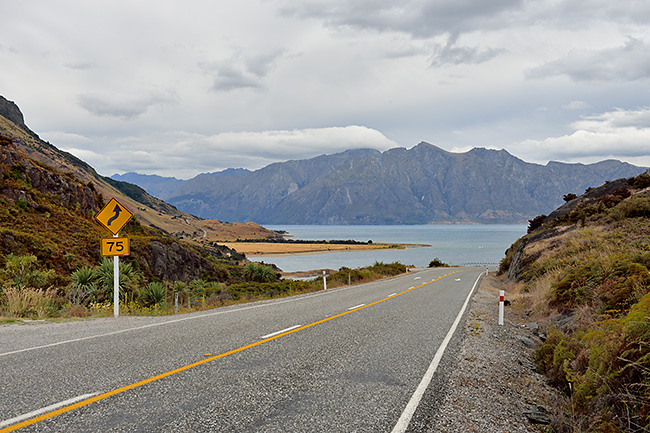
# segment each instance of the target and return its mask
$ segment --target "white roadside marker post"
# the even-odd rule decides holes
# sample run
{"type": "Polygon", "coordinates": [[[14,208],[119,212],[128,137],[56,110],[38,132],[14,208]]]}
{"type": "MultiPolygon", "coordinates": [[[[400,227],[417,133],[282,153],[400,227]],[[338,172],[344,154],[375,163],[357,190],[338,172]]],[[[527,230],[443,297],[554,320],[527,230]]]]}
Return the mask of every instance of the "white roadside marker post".
{"type": "Polygon", "coordinates": [[[504,290],[500,290],[499,311],[499,315],[498,324],[500,325],[504,325],[504,308],[505,294],[504,290]]]}
{"type": "Polygon", "coordinates": [[[323,276],[324,290],[328,289],[327,288],[326,277],[326,271],[323,271],[323,276]]]}

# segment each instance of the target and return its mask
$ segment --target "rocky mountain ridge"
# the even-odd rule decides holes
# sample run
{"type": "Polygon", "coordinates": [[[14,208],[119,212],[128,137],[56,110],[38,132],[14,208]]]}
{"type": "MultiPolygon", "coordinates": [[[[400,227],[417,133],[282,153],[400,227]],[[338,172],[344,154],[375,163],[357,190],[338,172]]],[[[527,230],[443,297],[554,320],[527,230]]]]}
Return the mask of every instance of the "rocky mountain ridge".
{"type": "Polygon", "coordinates": [[[201,175],[186,181],[155,177],[146,178],[132,173],[114,177],[139,184],[183,211],[205,218],[215,218],[227,221],[255,221],[261,224],[417,224],[440,223],[524,223],[534,216],[551,211],[562,203],[562,197],[569,193],[577,193],[610,180],[638,175],[646,169],[618,161],[610,160],[588,165],[553,162],[543,165],[528,163],[506,152],[477,148],[464,153],[453,153],[424,142],[410,149],[396,148],[381,152],[369,149],[353,150],[304,160],[275,163],[255,171],[229,169],[222,172],[201,175]]]}

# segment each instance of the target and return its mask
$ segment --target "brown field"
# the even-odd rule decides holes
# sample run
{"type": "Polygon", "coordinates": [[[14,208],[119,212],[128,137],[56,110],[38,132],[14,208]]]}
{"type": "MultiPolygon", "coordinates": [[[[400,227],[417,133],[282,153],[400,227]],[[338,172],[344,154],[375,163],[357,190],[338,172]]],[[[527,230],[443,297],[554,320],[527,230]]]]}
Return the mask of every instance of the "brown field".
{"type": "Polygon", "coordinates": [[[326,252],[333,252],[349,250],[365,250],[376,249],[399,248],[405,248],[406,245],[386,243],[360,244],[356,245],[316,243],[315,244],[273,243],[247,242],[243,242],[221,243],[220,243],[241,253],[248,255],[291,254],[312,254],[326,252]]]}

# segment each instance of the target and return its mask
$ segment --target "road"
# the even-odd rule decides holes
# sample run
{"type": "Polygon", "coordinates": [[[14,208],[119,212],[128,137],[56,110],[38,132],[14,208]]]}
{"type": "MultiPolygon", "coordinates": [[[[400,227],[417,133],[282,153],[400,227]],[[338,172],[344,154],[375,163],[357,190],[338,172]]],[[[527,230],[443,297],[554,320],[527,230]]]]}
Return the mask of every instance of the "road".
{"type": "Polygon", "coordinates": [[[452,338],[438,371],[431,375],[440,359],[442,343],[449,343],[450,331],[483,269],[477,268],[429,269],[369,284],[339,288],[299,296],[184,315],[146,318],[125,317],[66,323],[0,327],[0,433],[11,431],[60,431],[267,432],[389,432],[426,431],[428,415],[443,387],[440,380],[459,336],[452,338]],[[427,373],[434,381],[427,383],[427,373]]]}

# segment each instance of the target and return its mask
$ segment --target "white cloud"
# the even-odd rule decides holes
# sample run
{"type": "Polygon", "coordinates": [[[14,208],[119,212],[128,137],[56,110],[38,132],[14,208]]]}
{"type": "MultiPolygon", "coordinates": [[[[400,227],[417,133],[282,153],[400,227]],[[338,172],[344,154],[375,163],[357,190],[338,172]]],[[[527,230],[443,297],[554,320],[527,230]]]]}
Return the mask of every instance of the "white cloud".
{"type": "Polygon", "coordinates": [[[124,94],[102,94],[98,93],[82,94],[78,96],[78,101],[79,105],[93,115],[101,117],[110,117],[119,118],[127,120],[135,119],[146,112],[154,106],[172,104],[177,103],[177,97],[171,92],[166,94],[158,92],[149,92],[149,93],[137,96],[124,94]]]}
{"type": "MultiPolygon", "coordinates": [[[[307,159],[324,153],[329,154],[360,148],[370,148],[383,151],[398,146],[395,142],[388,139],[378,131],[364,127],[351,125],[346,127],[314,128],[299,130],[287,130],[254,132],[224,133],[207,136],[194,133],[176,132],[143,136],[126,137],[117,141],[110,149],[100,151],[85,151],[77,146],[71,146],[64,149],[89,162],[101,173],[105,175],[135,171],[145,174],[156,174],[188,178],[204,172],[214,172],[229,168],[245,167],[251,169],[261,168],[271,163],[295,159],[307,159]]],[[[104,143],[94,143],[99,148],[104,148],[104,143]]]]}
{"type": "Polygon", "coordinates": [[[526,140],[519,144],[518,149],[537,160],[544,160],[545,156],[552,155],[556,160],[572,162],[593,162],[607,158],[612,158],[624,160],[633,160],[638,164],[650,167],[650,108],[641,108],[633,110],[617,110],[596,115],[586,116],[571,125],[572,132],[562,136],[547,138],[543,140],[526,140]]]}
{"type": "Polygon", "coordinates": [[[566,110],[583,110],[587,109],[591,107],[587,102],[575,100],[563,105],[562,104],[562,108],[566,110]]]}

